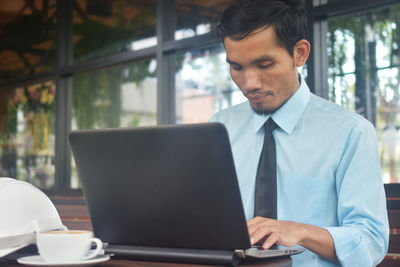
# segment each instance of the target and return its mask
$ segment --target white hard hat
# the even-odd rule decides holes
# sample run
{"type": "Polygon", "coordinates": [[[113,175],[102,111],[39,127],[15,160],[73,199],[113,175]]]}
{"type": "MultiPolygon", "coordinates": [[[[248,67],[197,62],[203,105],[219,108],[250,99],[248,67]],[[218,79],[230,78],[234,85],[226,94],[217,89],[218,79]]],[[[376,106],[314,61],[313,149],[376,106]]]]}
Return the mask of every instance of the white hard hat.
{"type": "Polygon", "coordinates": [[[11,178],[0,178],[0,212],[1,216],[0,223],[0,258],[28,245],[35,243],[35,233],[66,228],[62,223],[55,207],[49,198],[41,191],[29,183],[11,178]]]}

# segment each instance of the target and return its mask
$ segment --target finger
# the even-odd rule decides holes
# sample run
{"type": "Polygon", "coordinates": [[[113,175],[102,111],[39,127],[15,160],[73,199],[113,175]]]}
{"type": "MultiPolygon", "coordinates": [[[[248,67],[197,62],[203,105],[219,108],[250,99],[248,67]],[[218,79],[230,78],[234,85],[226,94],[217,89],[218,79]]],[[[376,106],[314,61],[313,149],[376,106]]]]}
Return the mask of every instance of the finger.
{"type": "Polygon", "coordinates": [[[259,228],[262,227],[262,222],[261,224],[258,220],[258,222],[252,222],[247,224],[248,228],[249,235],[253,235],[256,231],[258,231],[259,228]]]}
{"type": "Polygon", "coordinates": [[[268,236],[264,236],[264,237],[259,240],[259,241],[254,244],[254,245],[259,246],[261,247],[266,240],[268,236]]]}
{"type": "Polygon", "coordinates": [[[258,216],[256,217],[255,217],[247,222],[247,225],[250,226],[257,224],[264,218],[258,216]]]}
{"type": "Polygon", "coordinates": [[[279,221],[273,219],[262,217],[256,217],[249,221],[248,221],[247,225],[250,231],[248,232],[253,232],[255,228],[256,229],[257,229],[261,227],[266,227],[270,228],[275,226],[274,225],[279,221]]]}
{"type": "Polygon", "coordinates": [[[256,231],[251,234],[250,235],[251,244],[253,245],[259,242],[259,241],[263,239],[267,236],[271,234],[271,233],[268,228],[269,227],[259,227],[256,231]]]}
{"type": "Polygon", "coordinates": [[[257,226],[258,228],[260,224],[269,224],[274,221],[275,221],[275,220],[268,218],[264,217],[260,217],[258,216],[248,221],[247,224],[248,227],[252,227],[257,226]]]}
{"type": "Polygon", "coordinates": [[[252,235],[259,230],[259,228],[263,227],[263,224],[262,223],[258,223],[256,224],[248,225],[248,229],[249,235],[252,235]]]}
{"type": "Polygon", "coordinates": [[[276,243],[279,239],[279,234],[275,232],[275,233],[270,234],[263,244],[263,246],[262,244],[263,249],[268,249],[276,243]]]}

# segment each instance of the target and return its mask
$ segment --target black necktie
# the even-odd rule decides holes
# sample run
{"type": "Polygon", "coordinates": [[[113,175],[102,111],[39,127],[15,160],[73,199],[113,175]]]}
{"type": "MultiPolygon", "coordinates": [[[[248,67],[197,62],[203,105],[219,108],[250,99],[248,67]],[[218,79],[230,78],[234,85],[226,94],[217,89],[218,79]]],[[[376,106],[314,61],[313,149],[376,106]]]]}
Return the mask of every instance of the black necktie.
{"type": "Polygon", "coordinates": [[[277,126],[271,117],[270,117],[264,125],[265,134],[263,147],[261,153],[257,171],[256,180],[255,197],[254,216],[260,216],[275,219],[277,218],[277,194],[276,161],[276,151],[274,138],[272,132],[277,126]]]}

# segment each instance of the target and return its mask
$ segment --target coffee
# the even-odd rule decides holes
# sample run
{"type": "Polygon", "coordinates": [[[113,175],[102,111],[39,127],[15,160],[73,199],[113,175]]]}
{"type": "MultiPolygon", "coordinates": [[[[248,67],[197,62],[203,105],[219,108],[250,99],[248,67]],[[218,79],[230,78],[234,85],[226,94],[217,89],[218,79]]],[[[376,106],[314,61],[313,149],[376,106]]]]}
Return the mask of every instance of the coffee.
{"type": "Polygon", "coordinates": [[[64,262],[78,261],[87,260],[96,257],[102,249],[102,242],[97,238],[93,238],[92,232],[80,230],[63,230],[61,231],[52,231],[37,233],[36,240],[37,245],[40,256],[42,257],[44,261],[57,263],[64,262]],[[96,250],[90,254],[88,254],[90,247],[92,243],[96,243],[96,250]]]}

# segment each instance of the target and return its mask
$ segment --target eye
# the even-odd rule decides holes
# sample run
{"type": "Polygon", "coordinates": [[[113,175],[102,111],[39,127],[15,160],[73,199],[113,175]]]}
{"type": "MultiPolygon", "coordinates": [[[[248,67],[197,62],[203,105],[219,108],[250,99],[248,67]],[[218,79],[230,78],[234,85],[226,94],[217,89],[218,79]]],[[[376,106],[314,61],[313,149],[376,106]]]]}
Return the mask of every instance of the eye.
{"type": "Polygon", "coordinates": [[[265,64],[267,65],[264,64],[262,65],[257,66],[261,69],[266,69],[272,66],[272,64],[265,64]]]}
{"type": "Polygon", "coordinates": [[[243,69],[242,66],[233,64],[232,63],[231,67],[233,70],[238,71],[242,70],[243,69]]]}

